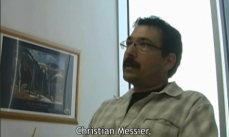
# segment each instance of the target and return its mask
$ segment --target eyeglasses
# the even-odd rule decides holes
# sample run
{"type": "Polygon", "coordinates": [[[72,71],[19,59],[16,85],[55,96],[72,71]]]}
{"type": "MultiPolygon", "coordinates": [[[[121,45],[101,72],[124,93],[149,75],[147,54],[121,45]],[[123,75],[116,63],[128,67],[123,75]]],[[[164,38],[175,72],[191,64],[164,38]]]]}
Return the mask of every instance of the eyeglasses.
{"type": "Polygon", "coordinates": [[[120,44],[120,45],[122,49],[126,49],[132,45],[133,43],[136,48],[141,50],[142,51],[146,51],[154,49],[152,48],[159,50],[161,50],[161,48],[149,43],[150,42],[144,41],[138,41],[134,42],[129,40],[124,40],[126,41],[122,41],[120,44]]]}

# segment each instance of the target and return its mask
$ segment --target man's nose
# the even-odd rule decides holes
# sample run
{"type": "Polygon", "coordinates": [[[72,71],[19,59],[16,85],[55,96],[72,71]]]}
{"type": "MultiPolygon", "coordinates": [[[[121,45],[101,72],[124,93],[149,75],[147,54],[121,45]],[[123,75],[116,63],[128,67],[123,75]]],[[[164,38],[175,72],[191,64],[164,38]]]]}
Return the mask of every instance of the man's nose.
{"type": "Polygon", "coordinates": [[[133,56],[134,58],[137,54],[137,49],[135,45],[135,43],[132,43],[128,48],[127,46],[126,53],[128,56],[133,56]]]}

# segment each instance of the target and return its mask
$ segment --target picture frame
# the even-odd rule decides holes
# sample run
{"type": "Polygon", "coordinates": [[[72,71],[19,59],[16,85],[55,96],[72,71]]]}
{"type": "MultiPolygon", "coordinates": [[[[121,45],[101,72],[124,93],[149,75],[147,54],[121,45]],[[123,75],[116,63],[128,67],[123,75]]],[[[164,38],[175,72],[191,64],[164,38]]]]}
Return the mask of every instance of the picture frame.
{"type": "Polygon", "coordinates": [[[0,77],[1,111],[1,117],[8,119],[21,120],[69,124],[78,124],[77,113],[78,115],[78,99],[79,81],[80,59],[81,51],[75,49],[42,39],[17,31],[1,26],[0,64],[0,77]]]}

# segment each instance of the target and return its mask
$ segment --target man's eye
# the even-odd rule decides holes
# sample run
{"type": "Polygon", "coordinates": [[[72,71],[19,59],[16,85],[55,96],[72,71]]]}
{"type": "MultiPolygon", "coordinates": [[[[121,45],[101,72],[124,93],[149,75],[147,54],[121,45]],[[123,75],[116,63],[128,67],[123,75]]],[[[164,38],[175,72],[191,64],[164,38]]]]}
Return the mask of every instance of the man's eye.
{"type": "Polygon", "coordinates": [[[133,43],[131,41],[127,41],[126,44],[128,46],[129,46],[133,43]]]}
{"type": "Polygon", "coordinates": [[[146,47],[150,46],[149,45],[149,44],[145,42],[141,42],[141,44],[139,45],[146,47]]]}

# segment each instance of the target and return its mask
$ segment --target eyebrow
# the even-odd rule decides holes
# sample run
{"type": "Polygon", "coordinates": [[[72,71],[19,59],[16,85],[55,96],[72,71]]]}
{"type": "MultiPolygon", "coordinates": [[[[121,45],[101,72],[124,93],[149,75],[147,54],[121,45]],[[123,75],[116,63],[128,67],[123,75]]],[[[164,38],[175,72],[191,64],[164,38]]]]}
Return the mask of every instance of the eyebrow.
{"type": "MultiPolygon", "coordinates": [[[[151,42],[149,43],[155,44],[149,39],[144,37],[140,37],[136,40],[143,40],[144,41],[145,40],[151,42]]],[[[126,39],[128,40],[132,40],[132,37],[130,36],[126,39]]]]}

